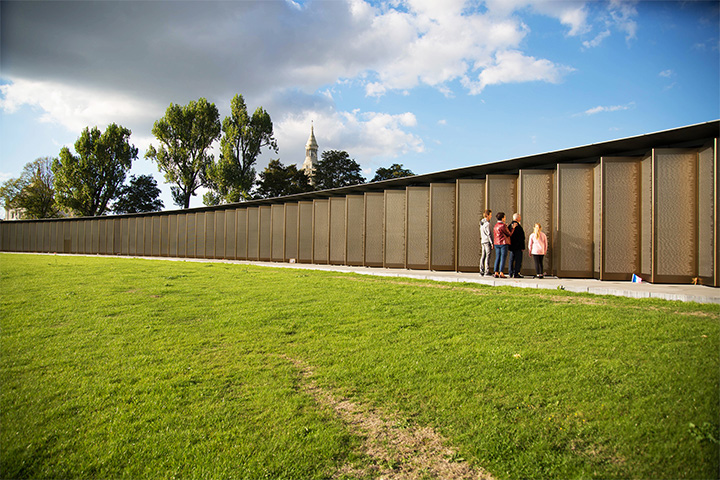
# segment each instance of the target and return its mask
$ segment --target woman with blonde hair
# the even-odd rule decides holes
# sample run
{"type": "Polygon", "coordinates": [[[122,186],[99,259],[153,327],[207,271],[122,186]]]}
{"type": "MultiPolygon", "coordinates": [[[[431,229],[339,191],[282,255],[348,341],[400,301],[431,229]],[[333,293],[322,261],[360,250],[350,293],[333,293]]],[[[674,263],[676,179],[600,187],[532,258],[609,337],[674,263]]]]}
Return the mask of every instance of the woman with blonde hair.
{"type": "Polygon", "coordinates": [[[530,235],[528,245],[528,252],[533,259],[535,264],[536,278],[543,278],[543,264],[544,256],[547,252],[548,245],[547,244],[547,237],[541,230],[542,226],[538,223],[535,223],[533,233],[530,235]]]}

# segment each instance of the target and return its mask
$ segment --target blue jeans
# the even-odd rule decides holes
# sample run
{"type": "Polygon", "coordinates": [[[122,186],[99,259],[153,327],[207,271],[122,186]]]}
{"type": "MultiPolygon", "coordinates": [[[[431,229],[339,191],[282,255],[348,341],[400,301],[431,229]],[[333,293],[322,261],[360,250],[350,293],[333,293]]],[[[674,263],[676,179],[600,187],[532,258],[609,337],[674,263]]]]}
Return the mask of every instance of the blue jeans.
{"type": "Polygon", "coordinates": [[[508,250],[508,245],[501,245],[495,244],[496,255],[495,260],[494,269],[494,273],[500,273],[504,270],[505,266],[505,262],[508,250]]]}

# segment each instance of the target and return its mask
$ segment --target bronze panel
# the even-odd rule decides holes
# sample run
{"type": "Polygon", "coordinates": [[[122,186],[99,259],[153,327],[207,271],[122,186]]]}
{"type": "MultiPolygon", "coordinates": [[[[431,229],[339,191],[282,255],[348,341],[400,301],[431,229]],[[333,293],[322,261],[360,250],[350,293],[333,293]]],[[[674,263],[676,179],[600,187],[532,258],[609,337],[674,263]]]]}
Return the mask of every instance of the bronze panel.
{"type": "Polygon", "coordinates": [[[45,252],[49,252],[50,250],[51,233],[50,228],[52,222],[45,221],[41,223],[42,229],[42,246],[40,251],[45,252]]]}
{"type": "Polygon", "coordinates": [[[298,213],[299,217],[298,222],[298,262],[311,263],[313,259],[313,202],[298,202],[298,213]]]}
{"type": "Polygon", "coordinates": [[[145,230],[144,233],[144,256],[152,256],[153,246],[152,244],[153,240],[153,218],[148,216],[149,217],[144,217],[143,221],[145,230]]]}
{"type": "Polygon", "coordinates": [[[714,237],[715,227],[715,197],[717,193],[715,189],[715,180],[716,176],[715,165],[715,153],[712,143],[699,150],[698,156],[698,276],[702,277],[704,285],[710,285],[714,283],[715,269],[715,241],[714,237]]]}
{"type": "Polygon", "coordinates": [[[313,258],[312,263],[321,264],[327,264],[329,259],[329,200],[325,199],[319,200],[313,200],[313,212],[314,216],[313,221],[313,258]]]}
{"type": "Polygon", "coordinates": [[[203,213],[204,218],[203,231],[204,253],[200,250],[197,254],[203,258],[214,258],[215,244],[215,211],[207,211],[203,213]]]}
{"type": "Polygon", "coordinates": [[[485,206],[485,180],[467,179],[458,179],[456,183],[457,199],[457,258],[459,271],[474,272],[479,272],[479,264],[481,251],[479,225],[485,206]]]}
{"type": "Polygon", "coordinates": [[[697,254],[697,193],[697,169],[698,155],[696,150],[656,149],[654,153],[654,195],[655,199],[654,250],[655,254],[654,267],[654,281],[689,281],[696,276],[697,254]],[[673,280],[663,279],[663,277],[673,277],[673,280]]]}
{"type": "Polygon", "coordinates": [[[630,280],[633,274],[640,274],[641,258],[641,191],[642,157],[602,157],[601,162],[602,169],[601,190],[602,201],[601,252],[601,280],[630,280]]]}
{"type": "Polygon", "coordinates": [[[271,261],[271,238],[272,234],[271,213],[271,206],[260,206],[259,211],[260,221],[259,226],[260,230],[259,245],[259,259],[262,261],[271,261]]]}
{"type": "Polygon", "coordinates": [[[271,206],[272,226],[271,236],[272,240],[271,257],[272,261],[282,262],[284,258],[284,231],[285,217],[284,213],[285,209],[284,205],[280,204],[271,206]]]}
{"type": "Polygon", "coordinates": [[[34,247],[35,231],[34,224],[29,222],[25,222],[27,223],[23,223],[23,251],[28,252],[32,252],[34,247]]]}
{"type": "MultiPolygon", "coordinates": [[[[554,170],[520,170],[518,178],[518,194],[519,212],[522,218],[521,223],[525,231],[527,242],[534,229],[534,224],[539,223],[548,240],[548,250],[545,255],[543,264],[546,272],[552,271],[553,222],[554,174],[554,170]]],[[[521,273],[527,275],[535,275],[533,260],[526,251],[521,273]]]]}
{"type": "Polygon", "coordinates": [[[260,216],[258,207],[251,207],[247,209],[248,224],[247,228],[248,232],[248,247],[247,260],[259,260],[260,256],[259,243],[260,228],[259,226],[260,216]]]}
{"type": "Polygon", "coordinates": [[[248,258],[248,233],[247,222],[248,220],[247,209],[239,208],[236,212],[236,246],[236,255],[238,259],[244,260],[248,258]]]}
{"type": "Polygon", "coordinates": [[[225,247],[226,237],[225,224],[226,210],[219,210],[214,212],[215,217],[214,228],[214,245],[213,258],[221,259],[225,258],[225,247]]]}
{"type": "Polygon", "coordinates": [[[113,253],[107,249],[107,241],[108,235],[107,233],[109,225],[111,225],[112,220],[107,220],[103,219],[98,221],[99,224],[98,229],[98,253],[103,255],[108,254],[113,253]]]}
{"type": "Polygon", "coordinates": [[[641,240],[641,275],[644,280],[650,281],[653,273],[652,264],[653,241],[652,228],[653,216],[654,216],[652,188],[653,178],[652,168],[653,162],[653,155],[649,154],[642,159],[641,164],[641,240]]]}
{"type": "Polygon", "coordinates": [[[206,219],[208,226],[208,233],[206,245],[206,252],[207,258],[223,258],[225,249],[225,210],[216,210],[218,211],[209,212],[213,214],[206,219]]]}
{"type": "Polygon", "coordinates": [[[342,265],[346,263],[346,201],[345,197],[332,197],[330,200],[330,254],[329,259],[331,264],[342,265]]]}
{"type": "MultiPolygon", "coordinates": [[[[121,228],[121,255],[130,255],[130,218],[120,218],[121,228]]],[[[66,233],[67,231],[67,224],[65,227],[66,233]]]]}
{"type": "Polygon", "coordinates": [[[364,260],[364,195],[350,195],[346,197],[346,211],[347,225],[346,234],[347,240],[346,247],[347,251],[346,256],[346,261],[348,265],[361,266],[364,260]]]}
{"type": "MultiPolygon", "coordinates": [[[[61,251],[62,239],[62,230],[60,230],[63,222],[55,221],[50,223],[51,227],[50,228],[51,234],[50,247],[49,251],[57,253],[61,251]]],[[[7,240],[5,238],[2,245],[6,248],[8,244],[4,242],[7,240]]],[[[110,250],[106,253],[113,254],[112,250],[110,250]]]]}
{"type": "Polygon", "coordinates": [[[226,210],[224,215],[225,219],[225,253],[224,257],[227,259],[236,259],[236,247],[237,243],[236,230],[236,225],[237,215],[236,210],[226,210]]]}
{"type": "Polygon", "coordinates": [[[186,257],[192,258],[196,257],[196,213],[186,213],[186,257]]]}
{"type": "Polygon", "coordinates": [[[576,164],[571,165],[559,164],[557,168],[557,204],[558,212],[557,223],[558,227],[556,247],[558,248],[559,262],[558,276],[592,278],[594,270],[593,262],[594,254],[593,248],[594,232],[594,165],[576,164]]]}
{"type": "Polygon", "coordinates": [[[137,217],[129,217],[128,220],[128,250],[127,254],[134,257],[137,253],[137,217]]]}
{"type": "Polygon", "coordinates": [[[161,229],[161,217],[159,216],[147,217],[152,220],[152,227],[151,252],[153,256],[160,256],[161,252],[161,244],[162,240],[161,229]]]}
{"type": "Polygon", "coordinates": [[[405,223],[407,214],[406,205],[406,190],[385,190],[385,208],[384,263],[385,267],[392,268],[405,268],[406,255],[405,232],[406,228],[405,223]]]}
{"type": "MultiPolygon", "coordinates": [[[[181,231],[180,224],[180,218],[182,214],[172,214],[168,216],[168,255],[171,257],[181,257],[180,250],[180,234],[184,235],[184,231],[181,231]]],[[[183,240],[183,246],[184,244],[184,238],[183,240]]]]}
{"type": "Polygon", "coordinates": [[[297,203],[287,203],[285,206],[285,244],[284,261],[297,261],[298,257],[298,207],[297,203]]]}
{"type": "MultiPolygon", "coordinates": [[[[94,219],[89,221],[90,233],[90,244],[87,253],[96,254],[99,252],[99,235],[100,219],[94,219]]],[[[39,228],[42,224],[38,224],[39,228]]],[[[39,247],[38,250],[42,250],[39,247]]]]}
{"type": "MultiPolygon", "coordinates": [[[[91,228],[92,220],[81,220],[79,225],[79,237],[80,235],[79,246],[80,250],[79,253],[88,254],[92,253],[92,233],[91,228]]],[[[31,238],[32,242],[31,247],[31,252],[34,247],[34,234],[31,238]]],[[[34,223],[30,225],[34,227],[34,223]]]]}
{"type": "Polygon", "coordinates": [[[164,215],[159,217],[160,221],[160,255],[166,257],[169,255],[169,251],[170,231],[169,232],[170,224],[169,219],[170,215],[164,215]]]}
{"type": "Polygon", "coordinates": [[[406,191],[407,195],[407,255],[406,260],[407,268],[414,269],[429,269],[429,198],[430,192],[429,187],[407,187],[406,191]]]}
{"type": "Polygon", "coordinates": [[[365,193],[365,212],[364,216],[365,222],[365,266],[383,266],[383,249],[384,243],[383,239],[384,229],[384,205],[385,197],[384,193],[379,192],[377,193],[365,193]]]}
{"type": "Polygon", "coordinates": [[[430,188],[430,248],[431,270],[455,270],[456,260],[455,242],[456,222],[456,185],[452,183],[443,184],[439,183],[431,183],[430,188]]]}

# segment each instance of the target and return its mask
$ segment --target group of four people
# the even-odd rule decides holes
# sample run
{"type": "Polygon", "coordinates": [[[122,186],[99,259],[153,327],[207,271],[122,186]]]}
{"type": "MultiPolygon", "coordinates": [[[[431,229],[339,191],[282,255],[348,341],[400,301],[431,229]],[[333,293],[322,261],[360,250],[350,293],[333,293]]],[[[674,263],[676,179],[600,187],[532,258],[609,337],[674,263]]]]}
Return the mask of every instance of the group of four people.
{"type": "MultiPolygon", "coordinates": [[[[522,278],[520,273],[523,253],[525,249],[525,234],[520,222],[522,217],[517,213],[513,214],[513,220],[509,227],[506,223],[506,217],[504,212],[500,212],[496,215],[497,221],[491,233],[490,221],[493,212],[489,209],[484,211],[483,217],[480,222],[481,251],[480,268],[480,275],[490,275],[490,258],[493,248],[496,252],[493,274],[494,278],[505,278],[504,272],[505,262],[509,251],[509,277],[514,278],[522,278]]],[[[543,232],[540,224],[536,223],[528,242],[528,252],[534,260],[537,278],[543,278],[543,262],[547,249],[547,237],[543,232]]]]}

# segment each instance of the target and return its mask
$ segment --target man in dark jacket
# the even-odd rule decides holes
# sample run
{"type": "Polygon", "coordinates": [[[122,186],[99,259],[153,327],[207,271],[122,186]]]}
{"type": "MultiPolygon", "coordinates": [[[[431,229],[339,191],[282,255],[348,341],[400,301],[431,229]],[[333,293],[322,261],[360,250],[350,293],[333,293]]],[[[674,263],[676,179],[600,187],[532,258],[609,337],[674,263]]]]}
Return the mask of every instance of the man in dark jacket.
{"type": "Polygon", "coordinates": [[[525,249],[525,236],[523,228],[520,224],[521,218],[520,214],[516,213],[513,216],[513,221],[511,225],[512,232],[509,250],[509,273],[511,278],[523,278],[520,273],[523,257],[523,252],[525,249]]]}

